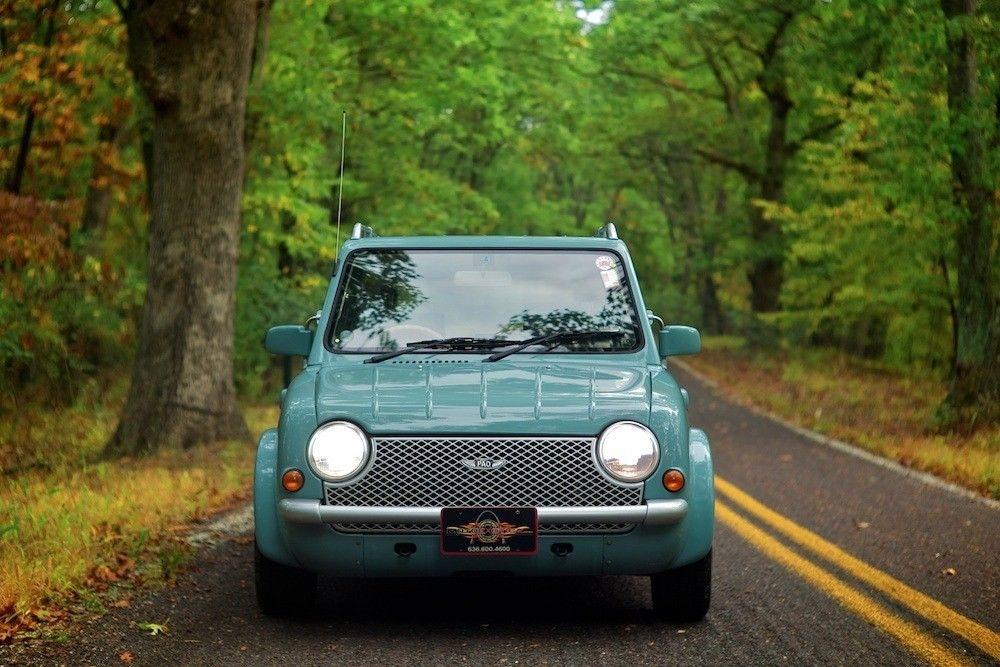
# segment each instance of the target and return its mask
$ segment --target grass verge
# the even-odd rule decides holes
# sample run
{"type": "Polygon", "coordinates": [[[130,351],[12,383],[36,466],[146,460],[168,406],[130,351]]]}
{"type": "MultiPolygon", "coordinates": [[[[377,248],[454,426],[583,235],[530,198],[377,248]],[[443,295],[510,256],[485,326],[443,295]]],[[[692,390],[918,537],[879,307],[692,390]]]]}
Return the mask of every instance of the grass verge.
{"type": "Polygon", "coordinates": [[[702,354],[684,360],[698,371],[718,383],[725,393],[739,402],[756,406],[804,427],[856,445],[919,470],[927,471],[996,499],[1000,499],[1000,428],[993,426],[968,434],[934,432],[930,427],[935,409],[944,398],[947,388],[941,380],[932,376],[907,376],[833,350],[807,349],[750,350],[736,337],[706,337],[702,354]]]}
{"type": "MultiPolygon", "coordinates": [[[[190,548],[181,535],[191,523],[248,497],[255,448],[247,442],[218,443],[181,451],[166,451],[147,458],[93,462],[115,425],[116,399],[106,404],[74,407],[52,413],[32,415],[30,410],[17,417],[20,426],[6,423],[0,433],[0,451],[22,452],[31,465],[0,476],[0,643],[30,633],[35,628],[75,610],[99,611],[107,604],[127,605],[131,588],[171,579],[183,564],[190,548]],[[13,436],[29,434],[31,440],[15,447],[13,436]],[[52,454],[44,459],[37,454],[39,442],[52,454]]],[[[252,432],[258,432],[277,422],[277,407],[248,407],[245,412],[252,432]]],[[[113,390],[110,394],[117,399],[121,392],[113,390]]]]}

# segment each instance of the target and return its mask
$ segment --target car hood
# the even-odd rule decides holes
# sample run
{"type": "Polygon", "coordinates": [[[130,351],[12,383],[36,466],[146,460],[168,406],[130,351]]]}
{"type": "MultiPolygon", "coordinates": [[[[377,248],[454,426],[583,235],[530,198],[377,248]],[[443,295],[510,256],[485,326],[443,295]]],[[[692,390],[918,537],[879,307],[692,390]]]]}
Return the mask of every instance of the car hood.
{"type": "Polygon", "coordinates": [[[328,366],[320,369],[316,383],[316,416],[320,423],[334,419],[352,419],[371,433],[416,433],[581,434],[594,435],[608,422],[624,419],[648,422],[650,406],[650,384],[648,371],[643,365],[602,362],[502,361],[491,363],[461,359],[423,360],[328,366]]]}

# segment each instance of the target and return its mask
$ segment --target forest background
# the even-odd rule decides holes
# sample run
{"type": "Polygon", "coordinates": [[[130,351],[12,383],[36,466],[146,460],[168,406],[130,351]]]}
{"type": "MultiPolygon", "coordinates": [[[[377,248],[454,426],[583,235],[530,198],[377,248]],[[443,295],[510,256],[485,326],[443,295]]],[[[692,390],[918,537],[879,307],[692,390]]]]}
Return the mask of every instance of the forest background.
{"type": "Polygon", "coordinates": [[[587,235],[612,220],[631,249],[648,304],[669,323],[695,324],[706,336],[707,352],[692,362],[733,397],[1000,498],[1000,215],[1000,3],[995,0],[554,0],[502,3],[461,0],[0,0],[0,625],[24,629],[58,593],[78,596],[131,576],[169,576],[179,562],[172,529],[246,495],[252,454],[247,435],[273,423],[281,367],[260,345],[269,325],[303,322],[321,303],[338,247],[337,213],[342,111],[347,112],[342,241],[355,221],[372,225],[380,235],[494,234],[587,235]]]}

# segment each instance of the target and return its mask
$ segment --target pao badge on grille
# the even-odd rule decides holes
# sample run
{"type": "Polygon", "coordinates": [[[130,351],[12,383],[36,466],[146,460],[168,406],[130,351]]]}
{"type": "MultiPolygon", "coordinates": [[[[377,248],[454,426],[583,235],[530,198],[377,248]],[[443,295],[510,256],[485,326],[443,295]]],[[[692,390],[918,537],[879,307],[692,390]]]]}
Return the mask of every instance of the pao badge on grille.
{"type": "Polygon", "coordinates": [[[466,459],[461,461],[462,465],[473,470],[493,470],[501,467],[506,464],[506,460],[502,459],[482,458],[477,458],[475,459],[466,459]]]}

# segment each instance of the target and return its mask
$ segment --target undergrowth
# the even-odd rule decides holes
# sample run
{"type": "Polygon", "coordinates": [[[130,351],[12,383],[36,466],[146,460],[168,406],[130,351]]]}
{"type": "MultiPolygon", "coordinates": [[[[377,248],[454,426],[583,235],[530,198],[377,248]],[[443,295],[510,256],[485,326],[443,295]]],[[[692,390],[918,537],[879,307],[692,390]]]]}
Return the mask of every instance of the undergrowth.
{"type": "Polygon", "coordinates": [[[807,428],[852,443],[916,469],[930,472],[994,498],[1000,498],[1000,427],[984,427],[970,433],[941,432],[934,428],[934,414],[948,390],[945,381],[933,374],[901,374],[876,362],[868,362],[837,351],[813,348],[750,349],[736,337],[706,337],[702,354],[684,359],[689,365],[718,383],[724,391],[739,401],[759,407],[807,428]]]}
{"type": "MultiPolygon", "coordinates": [[[[97,392],[83,392],[73,406],[60,410],[22,410],[4,419],[0,432],[0,451],[5,472],[0,477],[0,642],[28,632],[75,609],[97,612],[104,604],[127,604],[129,589],[171,579],[183,565],[190,547],[181,537],[190,524],[249,496],[254,447],[249,441],[216,443],[183,450],[168,450],[140,459],[99,460],[100,450],[114,429],[123,393],[119,382],[100,399],[97,392]]],[[[276,423],[277,407],[247,407],[245,412],[252,432],[258,432],[276,423]]]]}

